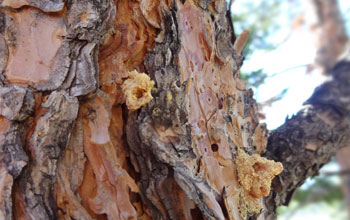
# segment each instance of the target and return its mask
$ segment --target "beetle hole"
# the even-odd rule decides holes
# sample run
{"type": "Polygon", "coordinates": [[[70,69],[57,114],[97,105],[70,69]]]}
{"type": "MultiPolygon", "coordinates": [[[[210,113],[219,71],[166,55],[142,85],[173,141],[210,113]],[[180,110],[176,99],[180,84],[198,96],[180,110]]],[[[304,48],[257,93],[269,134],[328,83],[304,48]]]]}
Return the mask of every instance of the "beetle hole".
{"type": "Polygon", "coordinates": [[[218,107],[220,109],[224,108],[223,107],[223,105],[221,101],[220,100],[218,107]]]}
{"type": "Polygon", "coordinates": [[[213,152],[217,152],[218,150],[218,145],[217,144],[213,144],[212,143],[211,148],[213,152]]]}
{"type": "Polygon", "coordinates": [[[146,92],[146,90],[140,88],[136,88],[138,89],[135,89],[134,93],[135,97],[139,99],[139,98],[143,97],[146,92]]]}

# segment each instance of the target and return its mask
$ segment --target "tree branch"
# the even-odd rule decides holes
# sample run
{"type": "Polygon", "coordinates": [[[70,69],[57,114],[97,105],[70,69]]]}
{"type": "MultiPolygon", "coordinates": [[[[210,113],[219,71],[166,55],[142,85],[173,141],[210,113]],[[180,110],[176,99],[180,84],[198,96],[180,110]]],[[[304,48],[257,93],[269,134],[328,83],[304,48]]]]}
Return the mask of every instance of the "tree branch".
{"type": "Polygon", "coordinates": [[[350,175],[350,170],[348,169],[346,170],[334,171],[326,172],[322,172],[321,175],[324,176],[345,176],[350,175]]]}
{"type": "Polygon", "coordinates": [[[350,62],[346,61],[341,61],[329,72],[334,78],[316,88],[310,99],[306,101],[303,109],[290,119],[286,119],[285,124],[272,132],[268,140],[268,144],[266,153],[266,157],[283,163],[284,170],[279,176],[275,178],[272,184],[273,191],[265,200],[265,204],[267,211],[264,213],[265,219],[274,219],[276,207],[282,205],[288,205],[295,189],[301,185],[307,177],[318,175],[319,169],[333,157],[339,148],[344,147],[350,143],[350,62]]]}

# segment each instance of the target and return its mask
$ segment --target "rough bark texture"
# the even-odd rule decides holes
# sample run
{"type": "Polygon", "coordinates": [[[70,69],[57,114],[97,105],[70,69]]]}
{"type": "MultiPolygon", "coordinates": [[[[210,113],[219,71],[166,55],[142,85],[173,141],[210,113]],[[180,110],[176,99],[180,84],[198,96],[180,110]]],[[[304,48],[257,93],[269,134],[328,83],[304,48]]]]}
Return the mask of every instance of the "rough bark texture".
{"type": "Polygon", "coordinates": [[[331,81],[325,83],[316,89],[314,93],[305,103],[304,108],[291,118],[286,120],[285,124],[272,132],[268,140],[267,150],[265,156],[276,161],[280,161],[284,166],[284,170],[272,183],[272,192],[270,196],[264,200],[268,212],[265,214],[271,218],[275,215],[275,207],[288,204],[295,189],[301,185],[307,177],[317,175],[320,168],[334,156],[339,149],[347,146],[350,142],[350,61],[341,61],[329,73],[333,77],[331,81]]]}
{"type": "Polygon", "coordinates": [[[270,193],[271,180],[282,171],[282,165],[259,155],[266,150],[267,134],[266,127],[258,122],[256,104],[252,97],[252,91],[245,88],[237,74],[243,58],[240,53],[247,34],[238,37],[235,45],[231,22],[228,18],[225,0],[189,0],[185,1],[147,0],[84,1],[80,0],[59,1],[3,0],[0,9],[0,69],[1,73],[0,102],[0,218],[7,220],[81,219],[85,220],[156,219],[255,219],[261,210],[263,197],[270,193]]]}

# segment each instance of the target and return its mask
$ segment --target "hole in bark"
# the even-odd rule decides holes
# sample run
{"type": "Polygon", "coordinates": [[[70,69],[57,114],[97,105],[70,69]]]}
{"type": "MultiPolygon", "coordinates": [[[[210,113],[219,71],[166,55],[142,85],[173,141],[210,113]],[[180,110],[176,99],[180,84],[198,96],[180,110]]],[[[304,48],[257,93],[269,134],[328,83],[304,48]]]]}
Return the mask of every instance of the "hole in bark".
{"type": "Polygon", "coordinates": [[[185,28],[189,31],[193,29],[191,21],[187,20],[185,22],[185,28]]]}
{"type": "MultiPolygon", "coordinates": [[[[223,108],[223,104],[224,98],[222,97],[220,97],[219,102],[219,109],[222,109],[223,108]]],[[[218,94],[217,93],[217,95],[218,95],[218,94]]]]}
{"type": "Polygon", "coordinates": [[[138,33],[135,37],[135,40],[138,41],[141,39],[139,34],[138,33]]]}
{"type": "Polygon", "coordinates": [[[201,211],[200,211],[198,207],[194,208],[196,209],[191,209],[190,212],[193,220],[194,219],[204,219],[204,218],[201,211]]]}
{"type": "Polygon", "coordinates": [[[134,95],[136,96],[136,98],[140,99],[139,98],[143,97],[146,92],[146,90],[139,88],[138,88],[134,91],[134,95]]]}
{"type": "Polygon", "coordinates": [[[217,152],[218,150],[218,145],[217,144],[213,144],[212,143],[211,148],[213,152],[217,152]]]}
{"type": "Polygon", "coordinates": [[[214,21],[215,21],[215,19],[214,15],[211,15],[211,20],[214,21]]]}
{"type": "Polygon", "coordinates": [[[223,105],[221,101],[219,101],[218,108],[221,109],[223,108],[223,105]]]}
{"type": "Polygon", "coordinates": [[[197,167],[196,172],[196,174],[200,174],[199,173],[201,169],[201,161],[202,155],[196,162],[197,167]]]}
{"type": "Polygon", "coordinates": [[[201,128],[205,129],[205,122],[202,120],[197,123],[197,124],[199,128],[201,128]]]}

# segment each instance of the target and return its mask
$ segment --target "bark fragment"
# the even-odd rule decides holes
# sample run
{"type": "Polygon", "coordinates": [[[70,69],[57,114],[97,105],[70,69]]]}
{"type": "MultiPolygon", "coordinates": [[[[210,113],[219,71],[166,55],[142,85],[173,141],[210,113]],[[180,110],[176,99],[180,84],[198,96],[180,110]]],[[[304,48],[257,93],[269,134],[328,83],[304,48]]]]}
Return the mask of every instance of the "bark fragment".
{"type": "Polygon", "coordinates": [[[19,176],[23,168],[28,163],[28,158],[23,149],[23,139],[21,138],[26,132],[25,130],[18,121],[22,121],[31,115],[33,110],[34,105],[33,94],[28,90],[22,88],[11,86],[1,86],[0,89],[0,171],[1,178],[0,183],[0,218],[6,220],[12,220],[12,189],[14,180],[19,176]],[[15,120],[17,121],[10,121],[15,120]]]}
{"type": "Polygon", "coordinates": [[[11,220],[12,218],[12,197],[11,199],[12,192],[13,178],[8,172],[2,163],[0,166],[0,207],[1,205],[0,212],[0,218],[4,220],[11,220]]]}
{"type": "Polygon", "coordinates": [[[9,120],[23,121],[24,120],[30,115],[33,113],[34,103],[34,97],[31,91],[29,90],[14,86],[2,86],[4,87],[0,87],[0,115],[4,116],[5,117],[9,120]]]}
{"type": "MultiPolygon", "coordinates": [[[[124,168],[125,166],[125,156],[122,148],[121,135],[118,133],[114,134],[109,129],[113,117],[118,117],[119,124],[115,124],[115,126],[122,126],[123,124],[119,117],[122,117],[120,109],[117,114],[111,110],[111,105],[104,106],[109,102],[107,95],[102,95],[97,96],[94,101],[83,106],[84,151],[87,157],[88,161],[92,168],[94,176],[94,181],[96,185],[95,192],[85,192],[85,196],[88,196],[88,201],[89,207],[95,214],[106,214],[109,219],[136,219],[137,215],[135,208],[132,205],[130,199],[130,191],[134,192],[138,192],[138,188],[135,182],[124,168]]],[[[92,184],[85,176],[81,188],[81,192],[92,184]]]]}
{"type": "Polygon", "coordinates": [[[66,29],[62,16],[47,14],[35,8],[24,8],[19,11],[7,11],[6,16],[6,26],[5,37],[9,52],[7,67],[4,73],[5,78],[8,83],[24,85],[29,85],[41,90],[54,89],[58,88],[65,78],[68,71],[69,61],[69,55],[67,42],[63,38],[66,34],[66,29]]]}
{"type": "MultiPolygon", "coordinates": [[[[17,10],[12,10],[4,8],[5,13],[4,20],[5,26],[4,36],[6,45],[1,48],[8,48],[8,59],[6,59],[6,52],[1,58],[2,63],[7,62],[6,68],[4,72],[5,83],[34,87],[37,90],[54,90],[60,88],[67,88],[71,87],[71,94],[75,96],[85,95],[95,90],[97,85],[97,64],[96,60],[97,54],[97,46],[100,42],[108,29],[115,12],[115,8],[111,1],[105,2],[96,6],[93,2],[87,1],[72,1],[66,4],[67,10],[55,13],[47,13],[50,7],[52,9],[65,6],[63,2],[37,1],[36,3],[40,9],[47,8],[42,11],[35,7],[24,7],[17,10]]],[[[11,1],[14,5],[19,2],[27,5],[27,2],[17,1],[11,1]]]]}
{"type": "MultiPolygon", "coordinates": [[[[8,48],[6,42],[4,38],[3,33],[1,33],[0,36],[0,85],[4,84],[3,83],[3,72],[6,67],[8,59],[8,48]]],[[[0,26],[4,26],[3,27],[2,29],[3,29],[5,25],[3,22],[5,14],[3,12],[0,7],[0,26]]],[[[2,30],[0,31],[3,32],[2,30]]]]}
{"type": "Polygon", "coordinates": [[[3,2],[2,0],[1,6],[6,7],[10,7],[16,9],[20,8],[24,6],[30,6],[38,8],[45,12],[57,12],[62,10],[64,6],[64,1],[60,0],[4,0],[3,2]]]}
{"type": "Polygon", "coordinates": [[[55,182],[56,169],[57,161],[60,157],[66,146],[67,140],[78,111],[78,103],[77,98],[69,96],[65,91],[51,93],[48,97],[46,101],[42,103],[41,107],[44,112],[42,115],[37,115],[38,119],[34,130],[28,141],[29,149],[32,161],[26,169],[19,182],[19,186],[15,191],[16,204],[15,211],[17,219],[31,219],[44,220],[56,218],[56,211],[54,208],[54,199],[52,194],[52,190],[55,182]]]}
{"type": "Polygon", "coordinates": [[[74,126],[65,152],[61,159],[58,162],[57,166],[57,170],[56,197],[57,205],[60,209],[58,211],[58,215],[60,219],[70,220],[72,217],[76,219],[89,220],[93,219],[85,209],[82,205],[77,193],[80,186],[82,184],[86,160],[86,157],[84,151],[83,139],[84,135],[82,121],[82,116],[81,111],[78,116],[74,126]]]}
{"type": "Polygon", "coordinates": [[[63,85],[63,88],[70,88],[70,94],[74,96],[82,96],[95,91],[98,86],[98,67],[97,60],[98,46],[104,39],[108,31],[109,31],[116,12],[116,9],[113,1],[106,1],[100,2],[75,0],[67,4],[68,11],[64,15],[65,19],[65,23],[68,29],[67,41],[69,40],[71,53],[73,57],[71,61],[71,65],[70,72],[66,80],[66,85],[63,85]]]}
{"type": "Polygon", "coordinates": [[[159,10],[160,10],[160,6],[159,5],[161,1],[163,4],[163,1],[155,0],[142,0],[140,6],[142,13],[149,24],[150,23],[153,27],[158,28],[160,28],[160,16],[161,14],[159,10]]]}
{"type": "Polygon", "coordinates": [[[28,162],[28,158],[23,150],[22,145],[23,141],[21,137],[26,133],[20,127],[18,122],[11,121],[0,115],[0,218],[6,220],[12,220],[13,215],[12,210],[12,189],[14,180],[19,176],[23,168],[28,162]]]}

